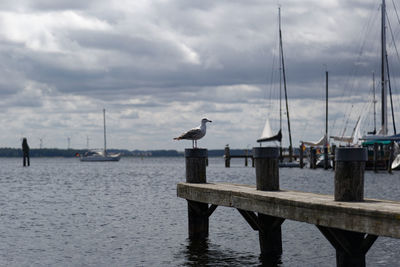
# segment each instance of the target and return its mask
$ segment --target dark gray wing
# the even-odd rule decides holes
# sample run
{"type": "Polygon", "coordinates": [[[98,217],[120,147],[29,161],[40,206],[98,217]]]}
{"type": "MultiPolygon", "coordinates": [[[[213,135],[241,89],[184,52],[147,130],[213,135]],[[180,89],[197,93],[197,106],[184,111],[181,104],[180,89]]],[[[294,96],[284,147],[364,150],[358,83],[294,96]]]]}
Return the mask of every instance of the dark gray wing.
{"type": "Polygon", "coordinates": [[[191,140],[197,138],[201,132],[201,131],[202,130],[194,128],[196,129],[192,129],[178,137],[177,139],[189,139],[191,140]]]}

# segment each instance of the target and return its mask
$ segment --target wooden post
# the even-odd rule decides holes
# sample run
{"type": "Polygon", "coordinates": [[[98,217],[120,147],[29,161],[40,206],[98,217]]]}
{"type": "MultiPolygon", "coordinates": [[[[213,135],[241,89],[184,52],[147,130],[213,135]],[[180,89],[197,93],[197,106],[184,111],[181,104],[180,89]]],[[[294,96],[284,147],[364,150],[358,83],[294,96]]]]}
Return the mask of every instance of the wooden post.
{"type": "Polygon", "coordinates": [[[312,151],[313,157],[313,164],[312,162],[313,166],[313,169],[316,169],[317,167],[317,151],[314,147],[312,151]]]}
{"type": "Polygon", "coordinates": [[[394,159],[394,141],[391,141],[389,149],[389,154],[390,152],[389,156],[388,165],[387,171],[388,169],[388,173],[392,173],[392,163],[394,159]]]}
{"type": "Polygon", "coordinates": [[[341,148],[338,148],[336,152],[336,160],[335,183],[335,201],[363,201],[364,187],[364,175],[365,167],[367,159],[367,150],[364,148],[360,148],[345,147],[341,148]]]}
{"type": "Polygon", "coordinates": [[[324,149],[324,168],[326,171],[329,167],[328,150],[328,148],[325,144],[324,149]]]}
{"type": "MultiPolygon", "coordinates": [[[[257,147],[253,149],[253,156],[255,161],[256,175],[256,182],[257,190],[266,191],[279,191],[279,149],[275,147],[257,147]]],[[[284,219],[259,213],[258,216],[258,223],[260,227],[259,232],[259,240],[262,260],[275,262],[279,262],[282,254],[282,242],[281,225],[284,219]]]]}
{"type": "Polygon", "coordinates": [[[23,164],[24,168],[27,164],[27,166],[30,166],[30,157],[29,155],[30,149],[28,145],[27,140],[26,138],[23,138],[22,145],[23,160],[23,164]]]}
{"type": "Polygon", "coordinates": [[[228,145],[226,145],[224,153],[225,163],[225,167],[228,168],[230,167],[230,149],[228,145]]]}
{"type": "Polygon", "coordinates": [[[303,168],[304,166],[304,154],[303,147],[303,143],[302,143],[299,148],[300,148],[299,152],[300,164],[300,168],[303,168]]]}
{"type": "Polygon", "coordinates": [[[248,149],[246,149],[245,154],[245,167],[249,166],[248,165],[248,149]]]}
{"type": "Polygon", "coordinates": [[[373,162],[373,166],[374,172],[377,172],[377,168],[378,154],[378,144],[376,143],[374,143],[374,147],[373,162]]]}
{"type": "Polygon", "coordinates": [[[316,169],[316,159],[317,161],[316,154],[316,149],[314,147],[310,147],[310,169],[316,169]]]}
{"type": "Polygon", "coordinates": [[[256,175],[256,180],[257,190],[266,191],[279,191],[279,171],[278,164],[279,152],[278,148],[272,147],[256,147],[253,151],[255,161],[256,175]]]}
{"type": "Polygon", "coordinates": [[[255,161],[253,156],[251,156],[252,166],[254,169],[255,165],[255,161]]]}
{"type": "MultiPolygon", "coordinates": [[[[194,201],[187,200],[188,204],[188,230],[190,239],[203,239],[207,237],[209,232],[209,221],[207,213],[208,213],[208,204],[194,201]]],[[[186,182],[191,183],[206,183],[206,160],[208,152],[207,149],[185,149],[186,171],[186,182]]]]}
{"type": "MultiPolygon", "coordinates": [[[[363,201],[364,191],[364,175],[365,167],[368,156],[366,148],[354,148],[345,147],[336,149],[336,157],[335,184],[334,197],[335,201],[363,201]]],[[[343,267],[348,266],[352,266],[365,267],[365,256],[368,250],[378,236],[368,235],[361,233],[331,228],[318,226],[317,226],[324,235],[331,243],[335,247],[336,251],[337,266],[343,267]]]]}

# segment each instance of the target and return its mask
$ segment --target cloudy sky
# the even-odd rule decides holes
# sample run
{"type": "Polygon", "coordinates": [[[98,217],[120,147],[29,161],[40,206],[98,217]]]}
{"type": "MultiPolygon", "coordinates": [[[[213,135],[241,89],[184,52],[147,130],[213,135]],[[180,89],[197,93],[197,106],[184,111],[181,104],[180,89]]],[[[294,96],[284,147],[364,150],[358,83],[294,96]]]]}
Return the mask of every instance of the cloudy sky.
{"type": "MultiPolygon", "coordinates": [[[[254,147],[268,116],[273,128],[279,127],[277,56],[278,42],[278,3],[281,7],[283,38],[290,114],[294,145],[298,145],[300,140],[317,140],[324,133],[325,107],[325,70],[329,69],[330,110],[330,134],[339,134],[346,128],[350,131],[361,112],[366,111],[371,114],[372,71],[376,72],[379,81],[379,54],[380,0],[309,0],[305,1],[225,0],[214,1],[158,0],[1,0],[0,5],[0,110],[1,131],[0,147],[20,147],[21,137],[26,136],[32,149],[39,147],[41,138],[43,147],[67,148],[69,137],[71,148],[86,148],[88,138],[90,148],[102,147],[102,108],[107,109],[108,147],[134,149],[182,149],[191,145],[188,141],[173,142],[172,138],[197,125],[204,116],[212,120],[205,138],[199,142],[200,146],[210,148],[222,148],[227,144],[235,148],[254,147]]],[[[388,32],[388,48],[393,79],[399,75],[399,58],[392,40],[399,40],[400,25],[391,0],[386,0],[393,36],[388,32]]],[[[392,83],[395,106],[399,107],[398,92],[395,78],[392,83]]],[[[288,143],[284,127],[284,144],[288,143]]]]}

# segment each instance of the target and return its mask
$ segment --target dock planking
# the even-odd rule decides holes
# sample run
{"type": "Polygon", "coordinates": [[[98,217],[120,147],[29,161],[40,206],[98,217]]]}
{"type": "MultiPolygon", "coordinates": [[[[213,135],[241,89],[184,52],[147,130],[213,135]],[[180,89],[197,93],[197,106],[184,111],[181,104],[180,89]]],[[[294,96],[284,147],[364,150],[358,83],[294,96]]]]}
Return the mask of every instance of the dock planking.
{"type": "Polygon", "coordinates": [[[335,160],[334,195],[325,195],[305,192],[281,190],[279,185],[278,148],[274,147],[258,147],[253,149],[256,174],[256,186],[221,183],[207,183],[205,162],[207,155],[207,149],[185,149],[186,165],[186,183],[178,183],[177,188],[177,194],[188,201],[188,226],[189,238],[195,240],[207,238],[209,231],[209,218],[218,206],[235,207],[252,228],[259,232],[260,258],[263,264],[279,264],[283,250],[282,245],[282,223],[287,219],[314,224],[336,250],[336,262],[339,267],[355,266],[366,267],[365,256],[378,237],[383,236],[400,238],[400,202],[372,199],[364,199],[364,172],[367,159],[367,152],[366,148],[346,147],[335,149],[335,160]]]}
{"type": "Polygon", "coordinates": [[[182,183],[177,184],[177,195],[182,198],[194,201],[255,212],[277,217],[333,228],[370,234],[378,236],[384,236],[396,238],[400,238],[400,202],[386,200],[370,199],[366,199],[360,202],[349,202],[335,201],[333,195],[328,195],[304,192],[284,190],[274,191],[264,191],[256,190],[255,186],[224,183],[208,183],[204,184],[182,183]]]}

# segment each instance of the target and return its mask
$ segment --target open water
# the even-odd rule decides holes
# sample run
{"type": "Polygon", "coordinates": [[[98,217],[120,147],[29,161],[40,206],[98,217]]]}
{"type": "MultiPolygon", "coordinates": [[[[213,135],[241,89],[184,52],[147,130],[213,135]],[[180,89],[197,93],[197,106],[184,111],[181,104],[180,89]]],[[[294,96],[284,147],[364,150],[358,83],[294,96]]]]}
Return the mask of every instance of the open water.
{"type": "MultiPolygon", "coordinates": [[[[0,266],[260,266],[258,236],[234,208],[218,207],[210,218],[210,238],[203,244],[192,244],[187,238],[187,201],[176,197],[176,183],[186,180],[184,158],[122,158],[120,162],[100,163],[84,163],[72,158],[31,158],[31,167],[23,168],[21,159],[11,158],[0,158],[0,266]]],[[[314,225],[286,220],[282,226],[283,244],[282,266],[335,266],[335,251],[314,225]]],[[[280,185],[282,189],[298,190],[319,193],[333,194],[333,171],[301,169],[280,169],[280,185]]],[[[225,169],[222,158],[210,158],[207,174],[207,181],[255,184],[255,170],[250,167],[244,167],[243,160],[233,160],[229,169],[225,169]]],[[[400,200],[400,173],[388,174],[367,172],[365,179],[365,197],[400,200]]],[[[367,266],[400,266],[400,240],[389,238],[379,237],[366,256],[367,266]]]]}

